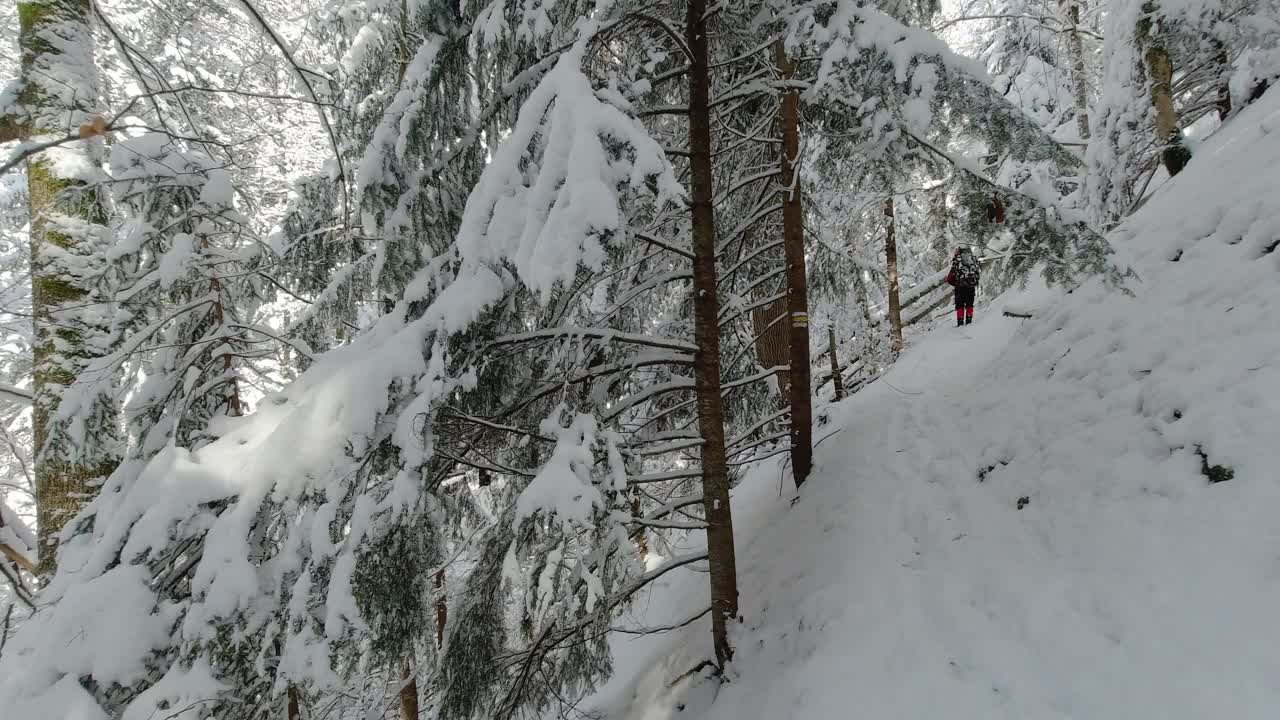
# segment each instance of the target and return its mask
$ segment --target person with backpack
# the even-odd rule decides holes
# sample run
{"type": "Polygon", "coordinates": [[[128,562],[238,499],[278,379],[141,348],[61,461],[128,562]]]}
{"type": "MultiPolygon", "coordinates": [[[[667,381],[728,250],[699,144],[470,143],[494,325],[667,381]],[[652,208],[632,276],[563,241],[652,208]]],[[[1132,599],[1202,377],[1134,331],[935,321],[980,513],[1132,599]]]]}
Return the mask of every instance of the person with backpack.
{"type": "Polygon", "coordinates": [[[951,269],[946,278],[946,282],[954,287],[957,327],[972,323],[976,293],[980,277],[980,264],[970,248],[961,246],[955,250],[952,261],[951,269]]]}

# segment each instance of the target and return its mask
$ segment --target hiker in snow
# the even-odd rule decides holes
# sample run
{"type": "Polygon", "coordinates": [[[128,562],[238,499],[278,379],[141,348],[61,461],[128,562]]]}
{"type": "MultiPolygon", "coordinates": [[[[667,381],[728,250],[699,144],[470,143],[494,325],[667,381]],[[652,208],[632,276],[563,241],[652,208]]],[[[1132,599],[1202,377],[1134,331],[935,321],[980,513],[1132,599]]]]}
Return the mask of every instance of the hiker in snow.
{"type": "Polygon", "coordinates": [[[980,266],[971,249],[967,247],[960,247],[955,250],[950,271],[946,278],[946,282],[954,287],[957,327],[969,324],[973,321],[974,304],[980,273],[980,266]]]}

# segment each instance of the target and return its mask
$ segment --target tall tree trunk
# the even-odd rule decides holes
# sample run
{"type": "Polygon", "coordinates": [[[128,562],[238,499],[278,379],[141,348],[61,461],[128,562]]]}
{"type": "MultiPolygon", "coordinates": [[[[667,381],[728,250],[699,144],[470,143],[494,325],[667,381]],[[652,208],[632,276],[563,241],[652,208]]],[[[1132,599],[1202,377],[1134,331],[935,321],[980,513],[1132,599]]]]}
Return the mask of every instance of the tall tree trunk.
{"type": "Polygon", "coordinates": [[[834,388],[834,397],[836,401],[842,400],[844,396],[844,387],[837,354],[837,344],[835,336],[834,327],[829,327],[828,331],[830,363],[834,388]]]}
{"type": "Polygon", "coordinates": [[[892,346],[895,353],[901,352],[903,348],[903,329],[900,296],[895,225],[895,210],[894,201],[891,197],[885,201],[884,212],[887,218],[886,245],[886,269],[888,281],[888,314],[892,336],[892,346]]]}
{"type": "Polygon", "coordinates": [[[710,575],[713,640],[717,659],[722,668],[732,657],[733,651],[728,638],[727,625],[738,615],[736,565],[723,421],[720,362],[716,257],[709,97],[710,91],[709,55],[706,22],[706,0],[687,0],[686,41],[690,51],[689,96],[690,202],[691,206],[696,351],[694,365],[697,414],[703,443],[701,450],[703,497],[710,575]]]}
{"type": "Polygon", "coordinates": [[[1156,129],[1158,145],[1161,149],[1161,158],[1170,176],[1176,176],[1190,160],[1191,154],[1183,141],[1179,126],[1179,120],[1172,94],[1173,67],[1171,58],[1162,38],[1152,36],[1152,17],[1157,7],[1155,3],[1149,2],[1143,6],[1143,14],[1137,25],[1137,39],[1139,47],[1143,49],[1143,55],[1149,80],[1151,84],[1151,100],[1156,113],[1156,129]]]}
{"type": "MultiPolygon", "coordinates": [[[[782,206],[785,261],[787,265],[787,292],[789,323],[789,365],[791,420],[790,442],[794,481],[798,489],[807,478],[812,466],[812,415],[806,266],[801,186],[798,169],[799,155],[799,89],[789,88],[782,93],[779,121],[782,138],[782,206]]],[[[788,58],[784,44],[780,39],[774,46],[776,64],[781,79],[785,82],[794,76],[794,63],[788,58]]]]}
{"type": "Polygon", "coordinates": [[[79,128],[82,139],[36,156],[28,162],[33,320],[34,331],[33,418],[39,571],[45,577],[55,570],[57,538],[62,528],[94,494],[94,479],[111,472],[116,463],[115,412],[111,398],[96,397],[82,437],[73,436],[65,424],[53,420],[59,403],[92,355],[93,313],[84,309],[92,300],[88,286],[73,269],[94,262],[93,229],[106,221],[95,189],[86,186],[85,177],[71,168],[95,168],[90,145],[103,126],[90,120],[89,108],[96,98],[96,72],[93,65],[90,0],[31,0],[18,3],[22,82],[20,102],[29,115],[21,120],[23,137],[35,141],[64,136],[68,128],[79,128]]]}
{"type": "Polygon", "coordinates": [[[1070,28],[1067,38],[1073,88],[1073,96],[1078,133],[1082,141],[1087,141],[1090,137],[1087,97],[1087,80],[1082,37],[1079,31],[1083,0],[1065,0],[1070,28]]]}

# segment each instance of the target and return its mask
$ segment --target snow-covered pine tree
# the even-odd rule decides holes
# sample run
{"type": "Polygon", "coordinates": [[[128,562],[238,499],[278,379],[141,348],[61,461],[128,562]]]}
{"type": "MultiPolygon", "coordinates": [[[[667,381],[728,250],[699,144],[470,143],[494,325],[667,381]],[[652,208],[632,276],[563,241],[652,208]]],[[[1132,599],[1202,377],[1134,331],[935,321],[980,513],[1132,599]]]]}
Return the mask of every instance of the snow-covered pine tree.
{"type": "Polygon", "coordinates": [[[1089,147],[1087,201],[1094,222],[1112,226],[1138,207],[1149,190],[1159,185],[1153,178],[1175,174],[1189,160],[1191,151],[1183,134],[1198,123],[1208,129],[1247,97],[1260,80],[1280,73],[1279,8],[1273,0],[1243,5],[1216,1],[1188,4],[1126,0],[1108,4],[1103,29],[1102,63],[1106,73],[1092,120],[1094,138],[1089,147]]]}
{"type": "Polygon", "coordinates": [[[241,416],[250,410],[243,385],[261,383],[266,371],[256,365],[274,357],[270,347],[277,342],[276,332],[258,323],[256,317],[270,287],[258,274],[270,259],[255,240],[247,217],[236,209],[231,175],[201,151],[185,148],[169,134],[151,133],[118,141],[112,148],[110,169],[121,215],[116,244],[106,255],[112,269],[103,280],[116,303],[116,349],[90,367],[93,374],[109,378],[134,368],[142,376],[126,407],[127,425],[136,435],[134,453],[147,458],[170,441],[191,449],[208,441],[211,423],[216,415],[241,416]]]}
{"type": "MultiPolygon", "coordinates": [[[[71,705],[140,711],[195,702],[225,717],[248,717],[316,702],[343,689],[372,655],[369,642],[404,626],[381,622],[394,605],[369,596],[396,580],[409,600],[416,585],[403,583],[402,567],[367,573],[360,569],[367,548],[414,547],[431,538],[434,512],[422,476],[437,448],[434,430],[439,408],[466,395],[483,369],[470,350],[489,347],[484,334],[521,318],[499,303],[519,277],[534,298],[550,300],[575,279],[579,258],[598,268],[600,242],[620,237],[623,197],[679,194],[660,151],[607,90],[595,91],[582,73],[585,51],[601,29],[591,22],[567,32],[535,62],[474,106],[475,87],[446,105],[431,97],[436,60],[424,59],[424,102],[414,113],[447,115],[467,131],[425,140],[402,158],[412,177],[452,192],[478,186],[458,227],[441,222],[442,249],[423,243],[421,267],[410,268],[403,299],[366,333],[327,353],[285,394],[269,398],[253,417],[224,425],[220,439],[195,451],[169,446],[128,473],[116,473],[91,512],[101,518],[75,547],[73,566],[48,590],[60,605],[103,617],[102,625],[147,628],[143,647],[105,674],[84,665],[108,650],[96,636],[67,637],[81,659],[75,669],[58,664],[35,633],[61,635],[60,613],[43,614],[22,647],[29,669],[61,667],[34,683],[25,672],[7,676],[4,692],[14,707],[57,713],[71,705]],[[483,177],[454,186],[442,172],[477,147],[488,130],[510,131],[483,177]],[[156,503],[156,483],[183,474],[182,490],[156,503]],[[590,198],[588,218],[564,212],[564,201],[590,198]],[[564,149],[585,153],[595,163],[560,165],[564,149]],[[542,161],[528,166],[517,160],[532,143],[542,161]],[[107,585],[117,590],[109,607],[99,598],[107,585]],[[407,533],[400,545],[384,545],[402,529],[407,533]],[[565,187],[549,197],[528,189],[565,187]],[[162,617],[149,616],[157,602],[166,609],[162,617]],[[540,221],[511,225],[514,216],[540,221]],[[285,459],[279,446],[297,449],[285,459]]],[[[603,490],[625,497],[613,462],[596,469],[573,460],[584,448],[607,450],[582,434],[585,415],[569,413],[532,484],[498,515],[536,529],[542,517],[583,521],[576,532],[523,538],[498,558],[534,552],[563,536],[578,603],[603,592],[590,623],[603,623],[643,574],[625,577],[615,572],[609,547],[630,541],[605,501],[584,516],[535,490],[566,481],[601,478],[603,490]]],[[[598,676],[599,663],[584,664],[571,652],[556,658],[559,678],[598,676]]],[[[450,640],[443,658],[446,680],[478,646],[450,640]],[[451,661],[452,646],[465,654],[451,661]]],[[[409,218],[438,219],[411,211],[445,195],[407,182],[409,218]]],[[[486,628],[466,601],[453,614],[455,628],[486,628]]],[[[467,597],[493,603],[504,621],[509,590],[523,593],[521,584],[498,586],[500,595],[467,597]]],[[[451,38],[450,51],[474,59],[469,35],[451,38]]],[[[585,622],[572,603],[547,617],[568,617],[585,622]]],[[[429,566],[439,555],[416,553],[429,566]]],[[[472,70],[459,62],[454,78],[472,70]]],[[[489,536],[501,538],[501,519],[489,536]]],[[[456,689],[445,683],[445,703],[456,689]]]]}
{"type": "MultiPolygon", "coordinates": [[[[782,292],[774,40],[789,33],[807,103],[805,125],[827,131],[824,150],[849,162],[840,181],[892,168],[892,179],[936,183],[949,198],[989,197],[958,139],[998,137],[1020,157],[1057,158],[1051,142],[952,65],[962,65],[890,17],[849,3],[804,3],[775,19],[730,6],[690,15],[688,5],[550,3],[467,5],[392,1],[332,4],[309,37],[336,40],[341,53],[326,69],[300,69],[334,106],[335,163],[303,188],[278,237],[291,269],[271,277],[313,307],[294,329],[324,350],[288,389],[264,399],[253,416],[218,421],[214,440],[194,449],[171,444],[113,476],[48,593],[57,606],[36,618],[2,661],[0,700],[29,714],[126,714],[192,706],[226,719],[293,716],[312,711],[362,717],[386,716],[400,697],[416,699],[427,716],[501,718],[575,702],[610,670],[604,634],[629,597],[663,574],[706,561],[706,552],[672,555],[667,537],[703,530],[716,498],[701,493],[695,385],[693,258],[716,261],[698,267],[725,302],[698,334],[719,336],[721,370],[704,383],[723,401],[724,465],[734,467],[787,451],[770,368],[759,363],[751,311],[782,292]],[[705,25],[707,138],[688,145],[690,22],[705,25]],[[714,152],[697,186],[716,227],[696,254],[688,241],[693,222],[679,182],[697,149],[714,152]],[[449,597],[443,648],[438,646],[435,579],[443,569],[449,597]],[[98,628],[138,627],[137,640],[122,648],[103,632],[83,632],[85,616],[98,628]],[[895,65],[883,46],[924,47],[895,65]],[[852,156],[867,153],[901,163],[853,164],[852,156]],[[636,530],[644,529],[649,552],[642,565],[636,530]]],[[[1037,228],[1033,199],[1015,200],[1018,227],[1037,228]]],[[[909,207],[904,190],[903,214],[928,218],[941,202],[909,207]]],[[[323,57],[313,39],[291,57],[323,57]]],[[[814,180],[821,203],[837,191],[814,180]]],[[[1027,254],[1053,251],[1033,236],[1027,254]]]]}
{"type": "Polygon", "coordinates": [[[1055,139],[1078,142],[1088,137],[1087,123],[1083,133],[1076,119],[1082,108],[1087,112],[1087,104],[1077,101],[1076,92],[1087,88],[1088,76],[1084,67],[1086,52],[1083,35],[1069,28],[1078,26],[1079,6],[1073,2],[1065,7],[1019,0],[1008,0],[994,7],[999,18],[991,21],[992,28],[983,36],[989,40],[982,54],[996,86],[1011,103],[1020,109],[1055,139]],[[1074,44],[1077,38],[1080,43],[1078,49],[1074,44]]]}
{"type": "MultiPolygon", "coordinates": [[[[1023,276],[1034,267],[1042,267],[1049,281],[1068,281],[1077,272],[1108,272],[1108,245],[1082,222],[1083,218],[1060,200],[1054,177],[1023,172],[1003,186],[972,155],[987,156],[1027,163],[1049,163],[1069,169],[1080,162],[989,86],[980,81],[981,72],[947,50],[931,34],[902,27],[874,10],[838,3],[829,20],[809,9],[797,12],[792,20],[798,40],[813,44],[822,59],[807,97],[811,103],[843,109],[845,118],[831,111],[826,120],[857,129],[856,143],[835,144],[837,151],[856,146],[868,154],[865,162],[903,168],[936,165],[930,176],[944,180],[961,208],[955,239],[972,245],[986,245],[992,231],[984,211],[993,191],[999,194],[1007,208],[1006,226],[1015,240],[1005,251],[1011,257],[1007,282],[1023,276]],[[877,43],[895,42],[912,50],[889,57],[877,43]],[[863,118],[876,122],[868,130],[858,127],[863,118]],[[866,34],[854,36],[850,28],[867,28],[866,34]]],[[[838,177],[859,176],[844,167],[838,177]]]]}

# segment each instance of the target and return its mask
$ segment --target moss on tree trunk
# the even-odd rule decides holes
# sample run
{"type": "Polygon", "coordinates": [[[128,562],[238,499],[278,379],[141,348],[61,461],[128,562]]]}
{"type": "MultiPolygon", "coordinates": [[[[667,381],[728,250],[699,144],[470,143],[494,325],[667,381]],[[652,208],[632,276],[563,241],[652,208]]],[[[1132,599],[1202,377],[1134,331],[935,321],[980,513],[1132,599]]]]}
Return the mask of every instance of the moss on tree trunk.
{"type": "MultiPolygon", "coordinates": [[[[98,408],[95,414],[107,421],[86,431],[94,434],[73,447],[72,437],[56,418],[59,403],[93,354],[86,337],[91,326],[86,319],[97,314],[86,282],[68,269],[68,257],[74,262],[92,253],[86,232],[76,232],[106,221],[95,190],[78,177],[60,175],[58,166],[44,153],[33,158],[27,165],[29,201],[34,346],[33,353],[33,430],[36,453],[35,470],[39,572],[44,577],[55,571],[57,535],[95,493],[96,479],[114,470],[116,459],[112,452],[96,449],[114,447],[111,407],[98,408]]],[[[21,103],[28,116],[6,122],[19,129],[23,138],[64,135],[85,112],[84,108],[95,99],[82,92],[67,92],[66,88],[94,87],[93,78],[66,78],[57,73],[91,72],[91,66],[66,60],[50,38],[54,36],[71,45],[77,37],[89,42],[90,0],[52,0],[18,3],[22,73],[21,103]]],[[[67,145],[58,152],[87,152],[87,148],[67,145]]]]}
{"type": "Polygon", "coordinates": [[[1161,158],[1170,176],[1176,176],[1190,160],[1192,154],[1183,141],[1172,91],[1173,64],[1163,38],[1152,34],[1153,16],[1157,7],[1154,2],[1143,5],[1143,14],[1138,23],[1136,35],[1139,47],[1143,49],[1145,68],[1150,84],[1151,101],[1156,113],[1156,139],[1161,149],[1161,158]]]}

